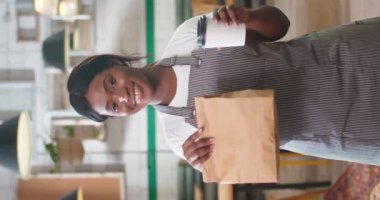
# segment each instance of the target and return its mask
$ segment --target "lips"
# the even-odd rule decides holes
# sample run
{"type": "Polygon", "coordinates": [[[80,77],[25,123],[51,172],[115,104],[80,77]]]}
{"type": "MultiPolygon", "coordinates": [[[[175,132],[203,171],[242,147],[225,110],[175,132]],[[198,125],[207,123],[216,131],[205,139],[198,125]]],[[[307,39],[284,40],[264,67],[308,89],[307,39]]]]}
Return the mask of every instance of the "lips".
{"type": "Polygon", "coordinates": [[[140,103],[141,99],[141,91],[140,89],[135,82],[132,82],[132,86],[133,92],[132,90],[133,96],[133,103],[135,106],[140,103]]]}

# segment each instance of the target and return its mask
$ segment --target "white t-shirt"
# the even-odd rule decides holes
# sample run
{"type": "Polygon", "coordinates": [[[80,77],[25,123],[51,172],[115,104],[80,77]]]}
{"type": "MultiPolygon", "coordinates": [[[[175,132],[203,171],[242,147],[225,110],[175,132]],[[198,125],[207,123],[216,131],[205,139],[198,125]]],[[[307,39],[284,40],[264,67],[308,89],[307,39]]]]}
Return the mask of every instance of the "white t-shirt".
{"type": "MultiPolygon", "coordinates": [[[[176,56],[189,56],[193,50],[198,48],[197,41],[197,24],[199,16],[197,16],[186,21],[176,29],[161,58],[166,58],[176,56]]],[[[157,112],[163,126],[166,140],[169,146],[174,152],[176,154],[185,160],[182,149],[182,145],[189,136],[195,132],[197,128],[185,122],[185,118],[183,117],[166,114],[167,113],[157,112]]],[[[190,70],[190,65],[177,65],[173,67],[177,80],[177,87],[175,95],[169,106],[178,107],[184,107],[187,105],[188,95],[188,89],[190,70]]]]}
{"type": "MultiPolygon", "coordinates": [[[[197,23],[200,16],[196,16],[186,21],[176,29],[161,58],[166,58],[176,56],[190,56],[193,50],[198,49],[197,38],[197,23]]],[[[161,120],[164,130],[166,139],[169,146],[174,152],[176,154],[185,160],[183,153],[182,148],[183,144],[188,137],[197,131],[197,128],[185,122],[185,118],[183,117],[166,114],[158,111],[158,115],[161,120]]],[[[169,106],[176,107],[183,107],[187,106],[188,94],[188,88],[190,72],[190,65],[177,65],[173,67],[177,80],[177,87],[175,96],[169,106]]],[[[212,18],[212,12],[206,16],[212,18]]]]}

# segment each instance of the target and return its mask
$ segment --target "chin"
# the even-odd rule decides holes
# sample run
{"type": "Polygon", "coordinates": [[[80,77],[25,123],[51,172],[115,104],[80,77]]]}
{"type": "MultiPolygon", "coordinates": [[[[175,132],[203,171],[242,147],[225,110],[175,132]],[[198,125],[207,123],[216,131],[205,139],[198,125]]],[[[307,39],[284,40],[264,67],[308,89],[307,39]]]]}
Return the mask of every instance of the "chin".
{"type": "Polygon", "coordinates": [[[145,107],[146,107],[146,105],[142,106],[144,105],[139,105],[138,107],[134,107],[136,108],[134,109],[130,111],[129,111],[127,115],[132,115],[139,112],[140,111],[145,107]]]}

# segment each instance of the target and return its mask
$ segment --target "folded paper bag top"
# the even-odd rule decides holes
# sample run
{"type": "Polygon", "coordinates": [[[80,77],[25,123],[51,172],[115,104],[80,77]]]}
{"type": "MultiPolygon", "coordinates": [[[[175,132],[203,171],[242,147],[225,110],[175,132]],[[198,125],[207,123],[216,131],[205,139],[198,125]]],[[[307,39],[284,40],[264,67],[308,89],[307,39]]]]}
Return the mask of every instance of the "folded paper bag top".
{"type": "Polygon", "coordinates": [[[195,98],[197,124],[199,128],[203,128],[203,137],[207,137],[211,136],[215,137],[215,147],[212,155],[203,165],[203,180],[206,182],[229,183],[268,183],[277,182],[278,178],[278,145],[276,115],[276,109],[274,95],[274,90],[246,90],[195,98]]]}

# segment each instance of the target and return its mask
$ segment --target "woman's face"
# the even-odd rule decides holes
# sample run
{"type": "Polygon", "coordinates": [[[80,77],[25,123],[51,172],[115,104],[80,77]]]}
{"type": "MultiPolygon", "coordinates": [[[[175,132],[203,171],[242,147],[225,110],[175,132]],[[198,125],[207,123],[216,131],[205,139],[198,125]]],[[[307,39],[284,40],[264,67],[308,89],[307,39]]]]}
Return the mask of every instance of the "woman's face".
{"type": "Polygon", "coordinates": [[[102,115],[113,116],[124,116],[133,114],[145,107],[153,98],[153,87],[141,69],[115,65],[107,69],[96,75],[90,83],[87,92],[85,96],[94,111],[102,115]]]}

